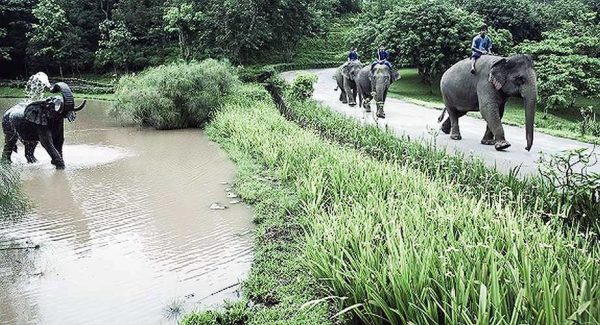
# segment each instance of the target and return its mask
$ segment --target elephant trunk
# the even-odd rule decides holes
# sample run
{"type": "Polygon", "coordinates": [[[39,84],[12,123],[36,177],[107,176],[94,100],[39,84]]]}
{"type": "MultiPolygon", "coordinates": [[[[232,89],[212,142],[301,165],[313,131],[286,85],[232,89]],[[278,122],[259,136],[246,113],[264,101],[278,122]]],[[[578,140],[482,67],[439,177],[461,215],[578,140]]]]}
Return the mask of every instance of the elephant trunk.
{"type": "Polygon", "coordinates": [[[528,152],[531,148],[533,143],[533,137],[535,118],[537,95],[535,88],[531,91],[529,91],[522,97],[524,98],[525,114],[526,139],[527,143],[526,149],[528,152]]]}
{"type": "Polygon", "coordinates": [[[376,104],[378,109],[383,110],[383,108],[387,91],[388,85],[387,86],[384,80],[380,80],[378,81],[374,81],[376,82],[375,91],[376,91],[375,98],[376,104]]]}
{"type": "Polygon", "coordinates": [[[82,104],[81,104],[77,107],[72,110],[75,112],[82,110],[85,106],[87,102],[85,99],[82,104]]]}
{"type": "Polygon", "coordinates": [[[51,90],[53,92],[61,92],[63,97],[64,102],[63,107],[64,111],[70,111],[74,110],[75,106],[73,93],[72,92],[70,88],[66,83],[62,82],[57,82],[59,83],[54,84],[51,90]]]}

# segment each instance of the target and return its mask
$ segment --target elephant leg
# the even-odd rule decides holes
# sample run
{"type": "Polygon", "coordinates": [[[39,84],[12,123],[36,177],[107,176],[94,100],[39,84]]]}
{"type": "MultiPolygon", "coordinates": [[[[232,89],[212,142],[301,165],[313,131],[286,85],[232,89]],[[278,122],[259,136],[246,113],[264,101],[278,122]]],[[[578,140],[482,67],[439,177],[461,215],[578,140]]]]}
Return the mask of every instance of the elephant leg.
{"type": "Polygon", "coordinates": [[[28,163],[33,163],[37,162],[37,160],[34,155],[35,149],[37,145],[37,142],[35,141],[28,142],[30,141],[26,142],[24,142],[25,150],[25,156],[27,160],[28,163]]]}
{"type": "Polygon", "coordinates": [[[53,143],[55,147],[59,153],[62,158],[63,156],[63,148],[64,140],[64,136],[62,133],[58,135],[53,139],[53,143]]]}
{"type": "MultiPolygon", "coordinates": [[[[497,105],[487,104],[489,105],[480,108],[481,113],[483,117],[486,121],[488,126],[489,131],[493,134],[494,142],[495,149],[499,151],[504,150],[512,145],[505,139],[505,135],[503,127],[501,121],[501,113],[503,116],[504,105],[497,105]]],[[[486,133],[487,136],[487,130],[486,133]]]]}
{"type": "Polygon", "coordinates": [[[40,136],[40,142],[51,158],[51,163],[56,166],[57,169],[64,169],[65,167],[62,157],[54,146],[52,139],[51,134],[48,133],[40,136]]]}
{"type": "MultiPolygon", "coordinates": [[[[448,108],[448,113],[449,117],[447,121],[451,122],[450,123],[450,138],[454,140],[461,140],[462,138],[461,134],[460,133],[460,128],[458,122],[459,117],[463,116],[466,113],[460,112],[459,113],[456,109],[452,108],[448,108]]],[[[442,125],[442,131],[444,126],[445,125],[442,125]]],[[[446,122],[443,123],[446,124],[446,122]]]]}
{"type": "MultiPolygon", "coordinates": [[[[450,134],[451,130],[451,120],[452,119],[448,118],[442,123],[440,130],[445,134],[450,134]]],[[[467,114],[466,113],[466,112],[455,111],[458,117],[459,118],[467,114]]]]}
{"type": "Polygon", "coordinates": [[[347,97],[346,93],[342,88],[341,90],[340,97],[340,101],[344,104],[348,103],[347,102],[347,97]]]}
{"type": "Polygon", "coordinates": [[[488,145],[494,145],[495,143],[494,137],[492,132],[490,129],[489,125],[486,125],[486,130],[483,137],[481,141],[481,144],[488,145]]]}

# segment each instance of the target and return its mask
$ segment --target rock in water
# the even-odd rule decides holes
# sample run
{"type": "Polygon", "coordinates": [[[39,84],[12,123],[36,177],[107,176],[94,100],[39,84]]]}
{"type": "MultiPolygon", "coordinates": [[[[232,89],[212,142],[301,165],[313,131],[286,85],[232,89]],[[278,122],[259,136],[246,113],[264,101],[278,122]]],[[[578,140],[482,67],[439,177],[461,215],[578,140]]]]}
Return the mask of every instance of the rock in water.
{"type": "Polygon", "coordinates": [[[223,210],[227,209],[227,206],[221,205],[220,203],[216,202],[214,203],[210,206],[211,211],[212,210],[223,210]]]}

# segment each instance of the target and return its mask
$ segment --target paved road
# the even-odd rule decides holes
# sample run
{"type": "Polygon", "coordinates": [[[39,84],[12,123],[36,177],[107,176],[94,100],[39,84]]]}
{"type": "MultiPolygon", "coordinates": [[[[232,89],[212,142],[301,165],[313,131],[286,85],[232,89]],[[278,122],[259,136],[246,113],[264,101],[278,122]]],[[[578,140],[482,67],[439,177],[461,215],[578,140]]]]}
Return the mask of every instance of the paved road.
{"type": "MultiPolygon", "coordinates": [[[[519,127],[504,125],[506,139],[513,145],[504,152],[497,152],[493,146],[486,146],[479,144],[485,130],[485,124],[483,120],[467,116],[460,118],[461,133],[463,139],[459,141],[451,140],[449,136],[437,131],[439,127],[437,119],[441,111],[409,103],[398,99],[388,98],[385,105],[386,119],[379,120],[378,124],[381,128],[386,126],[399,135],[407,135],[414,139],[420,139],[424,141],[431,141],[436,137],[436,144],[441,147],[451,152],[460,152],[480,157],[490,166],[496,165],[499,170],[506,172],[512,168],[521,165],[521,175],[535,173],[537,169],[537,162],[542,152],[546,154],[555,154],[565,150],[580,148],[586,148],[593,149],[593,145],[577,141],[551,136],[538,132],[534,132],[534,143],[530,152],[526,151],[525,129],[519,127]],[[434,134],[438,133],[437,138],[434,134]]],[[[362,108],[357,107],[353,108],[338,101],[339,92],[334,91],[336,84],[333,78],[334,69],[307,70],[319,77],[314,96],[316,100],[343,114],[358,119],[365,123],[375,124],[375,115],[364,113],[362,108]]],[[[298,71],[292,71],[281,74],[285,79],[291,81],[298,71]]],[[[600,163],[588,169],[594,172],[600,172],[600,163]]],[[[372,111],[375,111],[374,102],[372,111]]],[[[596,152],[600,152],[600,148],[596,152]]]]}

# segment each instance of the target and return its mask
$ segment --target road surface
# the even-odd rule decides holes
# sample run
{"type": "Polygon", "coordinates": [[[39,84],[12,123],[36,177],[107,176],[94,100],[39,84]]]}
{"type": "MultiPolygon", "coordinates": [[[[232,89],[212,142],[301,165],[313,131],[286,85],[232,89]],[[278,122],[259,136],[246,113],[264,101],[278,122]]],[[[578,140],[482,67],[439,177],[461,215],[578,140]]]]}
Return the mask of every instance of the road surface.
{"type": "MultiPolygon", "coordinates": [[[[397,135],[406,135],[413,139],[419,139],[423,141],[431,141],[435,138],[436,145],[450,152],[459,152],[479,157],[489,166],[496,166],[500,171],[507,172],[513,168],[520,166],[520,174],[524,175],[536,173],[539,159],[541,154],[556,154],[566,150],[581,148],[594,149],[594,145],[535,132],[533,146],[530,152],[526,151],[525,129],[520,127],[504,125],[506,139],[513,145],[505,151],[501,152],[495,150],[493,146],[487,146],[479,144],[486,127],[484,120],[467,116],[461,117],[460,122],[462,141],[451,140],[449,136],[439,131],[437,120],[442,111],[425,107],[388,97],[385,106],[386,119],[379,119],[378,124],[381,128],[386,126],[397,135]]],[[[361,107],[351,107],[338,101],[339,92],[334,91],[336,83],[333,77],[335,69],[318,69],[307,71],[317,75],[319,79],[315,88],[314,98],[334,110],[368,124],[376,124],[373,113],[365,113],[361,107]]],[[[282,72],[282,78],[291,81],[297,75],[298,71],[282,72]]],[[[589,172],[600,172],[600,163],[588,168],[589,172]]],[[[376,110],[372,102],[372,112],[376,110]]]]}

